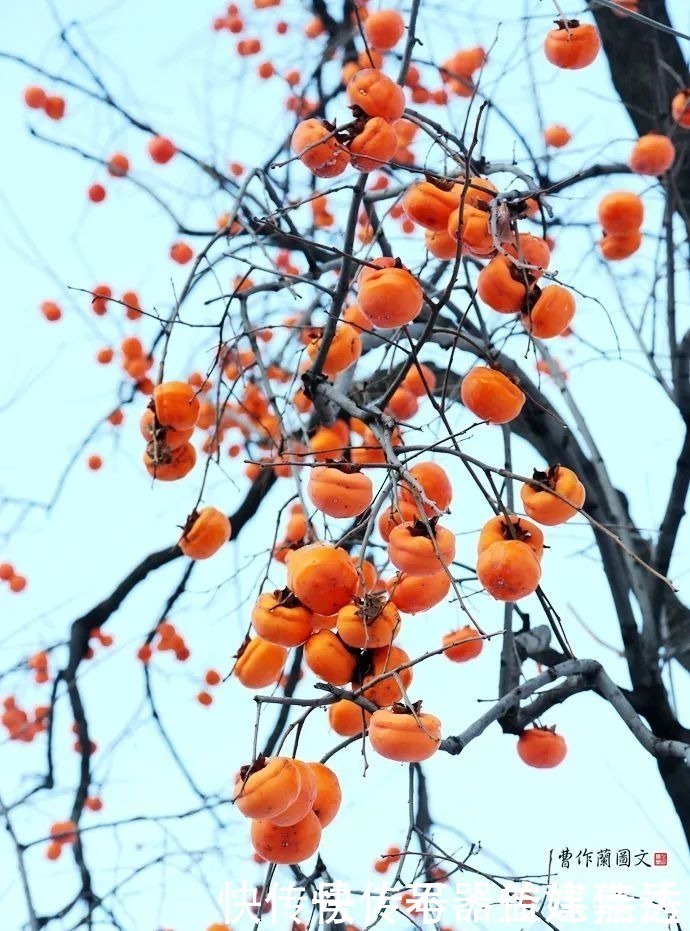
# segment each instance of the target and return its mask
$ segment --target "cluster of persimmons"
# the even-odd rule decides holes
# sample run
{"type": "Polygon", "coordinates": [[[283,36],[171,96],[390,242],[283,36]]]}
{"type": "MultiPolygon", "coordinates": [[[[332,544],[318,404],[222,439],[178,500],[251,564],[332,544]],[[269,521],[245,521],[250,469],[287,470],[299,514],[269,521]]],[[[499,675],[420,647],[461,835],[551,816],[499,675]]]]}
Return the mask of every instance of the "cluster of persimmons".
{"type": "Polygon", "coordinates": [[[0,564],[0,581],[6,584],[10,592],[17,593],[24,591],[28,583],[26,577],[16,571],[13,565],[7,562],[4,562],[0,564]]]}
{"type": "Polygon", "coordinates": [[[236,780],[233,796],[236,806],[243,815],[251,820],[251,839],[256,853],[264,859],[276,863],[293,863],[306,859],[315,853],[319,846],[322,829],[333,821],[340,807],[342,795],[338,778],[332,770],[323,764],[284,757],[265,758],[260,756],[251,766],[243,767],[236,780]]]}
{"type": "MultiPolygon", "coordinates": [[[[238,651],[231,675],[249,690],[261,690],[281,683],[290,649],[302,648],[305,666],[332,690],[327,716],[333,732],[344,738],[366,737],[373,751],[391,761],[419,762],[430,758],[442,744],[442,721],[408,698],[415,662],[397,642],[407,616],[430,611],[458,589],[454,578],[455,536],[443,523],[454,496],[447,470],[429,457],[407,469],[395,456],[403,446],[403,426],[438,388],[434,368],[416,361],[386,403],[384,415],[397,423],[388,434],[377,420],[341,415],[333,423],[319,423],[309,380],[295,390],[289,365],[257,357],[258,348],[224,347],[217,376],[233,384],[232,400],[214,401],[210,377],[194,374],[186,380],[154,379],[153,358],[137,335],[126,335],[118,348],[102,347],[95,358],[103,366],[116,359],[139,395],[149,399],[140,416],[145,471],[155,482],[182,481],[197,467],[198,447],[206,455],[217,455],[228,432],[234,436],[226,451],[235,458],[246,448],[250,480],[271,469],[277,479],[297,479],[304,493],[289,509],[271,558],[285,566],[286,586],[259,594],[251,611],[251,630],[238,651]],[[372,522],[364,540],[374,539],[386,553],[385,566],[376,565],[365,544],[356,554],[317,535],[313,514],[329,519],[372,522]],[[286,433],[274,400],[282,390],[300,427],[286,433]],[[373,475],[385,475],[384,488],[376,490],[373,475]]],[[[342,84],[349,114],[340,124],[320,116],[317,103],[296,95],[300,74],[261,60],[256,71],[261,80],[282,78],[289,88],[288,108],[299,117],[290,142],[295,159],[310,173],[313,184],[351,172],[378,174],[369,189],[383,190],[389,185],[386,169],[412,167],[420,123],[405,116],[407,105],[444,104],[455,97],[472,98],[489,56],[481,47],[459,49],[436,69],[439,87],[424,87],[422,70],[411,63],[397,81],[383,70],[407,41],[407,23],[396,9],[371,10],[359,2],[352,26],[360,28],[365,49],[342,63],[342,84]]],[[[479,268],[475,294],[481,306],[512,318],[532,340],[553,340],[568,334],[577,309],[572,290],[548,279],[553,242],[526,229],[542,209],[536,189],[510,201],[510,222],[505,222],[505,198],[490,178],[468,170],[445,178],[429,173],[408,183],[390,215],[411,238],[417,236],[420,261],[429,256],[448,267],[469,256],[479,268]]],[[[328,766],[284,756],[259,757],[239,772],[232,796],[237,809],[251,821],[251,839],[257,856],[274,863],[297,864],[317,851],[322,831],[337,815],[342,797],[338,778],[328,766]]],[[[388,337],[422,317],[428,298],[424,282],[398,257],[383,256],[363,261],[346,306],[333,328],[304,325],[296,315],[257,333],[253,346],[269,345],[276,329],[292,335],[302,348],[304,375],[314,368],[332,385],[359,362],[369,332],[388,337]]],[[[540,584],[545,529],[570,521],[585,505],[585,487],[572,470],[555,463],[520,486],[523,517],[502,507],[483,525],[477,539],[476,577],[488,594],[499,602],[515,602],[535,592],[540,584]]],[[[477,421],[500,426],[519,418],[527,397],[515,379],[490,360],[475,365],[463,376],[458,397],[477,421]]],[[[635,192],[611,191],[599,201],[600,251],[605,260],[624,260],[642,245],[643,201],[635,192]]],[[[595,26],[562,18],[544,37],[543,54],[554,67],[570,71],[590,66],[602,44],[595,26]]],[[[192,560],[210,559],[233,537],[229,519],[217,506],[195,508],[184,523],[178,546],[192,560]]],[[[672,167],[676,151],[670,136],[661,132],[644,135],[633,144],[628,163],[635,174],[658,178],[672,167]]],[[[557,766],[566,756],[565,740],[548,727],[531,727],[518,738],[518,754],[531,767],[557,766]]],[[[30,716],[7,697],[1,722],[12,738],[27,741],[45,729],[48,708],[39,705],[30,716]]],[[[166,619],[137,651],[141,663],[166,650],[183,662],[191,655],[182,634],[166,619]]],[[[450,662],[464,663],[480,655],[484,637],[469,625],[447,633],[437,648],[450,662]]],[[[237,36],[236,53],[245,59],[262,53],[262,40],[246,33],[242,12],[232,3],[212,28],[237,36]]],[[[129,290],[115,303],[110,286],[93,288],[91,307],[99,317],[117,302],[131,323],[143,316],[138,296],[129,290]]],[[[32,86],[25,93],[26,105],[58,120],[65,115],[64,101],[32,86]]],[[[78,827],[70,821],[53,824],[47,855],[52,859],[76,839],[78,827]]],[[[690,91],[684,89],[669,102],[669,117],[678,130],[690,130],[690,91]]],[[[179,151],[172,139],[153,135],[146,148],[153,163],[165,166],[179,151]]],[[[334,225],[327,194],[316,187],[310,202],[316,229],[334,225]]],[[[130,158],[119,151],[102,162],[110,178],[125,178],[130,173],[130,158]]],[[[571,142],[568,128],[553,125],[546,129],[544,143],[558,149],[571,142]]],[[[209,668],[197,700],[208,706],[222,674],[209,668]]],[[[169,248],[172,260],[183,266],[195,257],[191,246],[178,240],[169,248]]],[[[49,680],[46,654],[37,654],[27,662],[38,683],[49,680]]],[[[26,583],[8,564],[1,564],[0,577],[16,592],[26,583]]],[[[286,274],[297,274],[296,257],[283,248],[275,265],[286,274]]],[[[47,321],[58,322],[63,312],[54,301],[44,301],[40,308],[47,321]]],[[[359,216],[359,243],[375,240],[367,214],[359,216]]],[[[316,40],[325,30],[317,16],[304,27],[305,37],[316,40]]],[[[87,190],[91,203],[105,200],[106,186],[96,181],[87,190]]],[[[242,227],[226,214],[217,221],[230,235],[242,227]]],[[[247,278],[234,281],[251,303],[253,282],[247,278]]],[[[288,36],[293,26],[278,19],[275,33],[288,36]]],[[[107,416],[114,427],[125,415],[120,407],[107,416]]],[[[94,454],[87,462],[96,471],[103,461],[94,454]]],[[[392,847],[384,863],[394,862],[400,851],[392,847]]],[[[257,10],[280,2],[254,0],[257,10]]],[[[622,12],[637,5],[621,0],[622,12]]]]}
{"type": "MultiPolygon", "coordinates": [[[[398,571],[385,580],[373,562],[315,537],[312,520],[300,503],[290,507],[284,537],[273,556],[287,566],[286,588],[260,594],[251,614],[253,633],[240,648],[232,674],[247,688],[258,690],[279,682],[291,648],[303,647],[306,666],[321,680],[336,688],[351,687],[365,698],[368,708],[344,697],[329,704],[329,722],[336,733],[347,738],[366,733],[373,750],[388,759],[410,762],[428,759],[441,743],[441,721],[406,699],[413,676],[410,656],[395,643],[403,624],[402,615],[428,611],[449,596],[456,537],[440,521],[452,502],[453,489],[446,471],[432,460],[415,464],[392,490],[392,503],[380,514],[376,528],[387,547],[388,562],[398,571]]],[[[584,503],[584,488],[571,470],[556,465],[521,488],[526,518],[500,513],[484,526],[478,540],[477,576],[486,590],[499,601],[515,601],[533,592],[540,582],[544,535],[540,527],[561,524],[571,518],[584,503]]],[[[313,811],[316,788],[306,763],[279,757],[255,763],[245,771],[236,792],[241,811],[253,819],[252,838],[257,854],[274,862],[293,862],[311,855],[318,845],[323,822],[313,811]],[[255,788],[257,804],[242,799],[255,788]],[[291,790],[280,788],[289,774],[291,790]]],[[[307,450],[301,464],[280,464],[278,476],[307,469],[306,495],[316,512],[335,519],[358,519],[372,507],[375,487],[365,467],[385,464],[385,452],[370,428],[342,420],[313,434],[318,441],[326,429],[328,446],[307,450]],[[352,433],[364,441],[351,447],[352,433]]],[[[189,441],[201,411],[197,389],[186,382],[163,382],[154,389],[151,404],[142,418],[152,429],[145,463],[154,479],[182,478],[194,465],[194,453],[178,459],[178,449],[193,449],[189,441]]],[[[217,508],[207,507],[190,515],[179,542],[188,557],[203,560],[215,554],[231,536],[230,522],[217,508]]],[[[503,396],[491,376],[506,380],[508,392],[520,390],[505,376],[490,369],[474,368],[463,383],[463,401],[489,422],[502,423],[517,415],[525,397],[509,416],[483,411],[482,405],[501,406],[503,396]]],[[[523,760],[535,766],[554,766],[566,753],[562,738],[547,729],[531,729],[518,742],[523,760]]],[[[449,660],[462,663],[480,654],[483,640],[469,625],[446,635],[440,648],[449,660]]],[[[435,377],[431,368],[421,365],[405,383],[415,399],[434,387],[435,377]]],[[[150,659],[150,647],[141,648],[140,659],[150,659]]],[[[198,700],[211,703],[207,691],[198,700]]],[[[175,649],[173,635],[166,648],[175,649]]],[[[171,634],[167,623],[161,637],[171,634]]],[[[511,392],[503,403],[514,403],[511,392]]]]}

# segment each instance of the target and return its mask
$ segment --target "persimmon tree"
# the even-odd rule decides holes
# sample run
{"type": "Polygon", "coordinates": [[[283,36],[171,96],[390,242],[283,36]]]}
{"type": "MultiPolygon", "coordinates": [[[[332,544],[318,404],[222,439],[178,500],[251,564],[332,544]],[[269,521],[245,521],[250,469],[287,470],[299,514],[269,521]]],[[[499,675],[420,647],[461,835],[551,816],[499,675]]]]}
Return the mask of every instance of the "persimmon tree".
{"type": "MultiPolygon", "coordinates": [[[[45,158],[72,158],[84,173],[83,198],[93,222],[128,190],[135,199],[128,223],[146,225],[147,265],[160,269],[156,294],[53,275],[49,253],[39,265],[56,290],[41,297],[34,324],[56,333],[71,320],[111,376],[106,403],[97,373],[82,376],[99,402],[97,422],[63,416],[71,452],[40,460],[53,488],[44,499],[4,490],[6,614],[35,591],[33,568],[14,559],[24,534],[55,525],[70,550],[54,553],[53,603],[69,598],[67,564],[122,529],[59,502],[90,471],[103,483],[119,459],[130,465],[103,493],[124,502],[135,484],[151,511],[126,516],[128,571],[105,592],[86,586],[91,606],[50,627],[19,624],[2,670],[4,749],[13,779],[2,786],[0,807],[30,927],[142,927],[126,904],[128,887],[156,888],[162,868],[189,869],[207,887],[207,865],[243,847],[235,877],[256,877],[254,912],[265,915],[282,871],[308,893],[338,877],[323,848],[328,836],[347,835],[346,805],[366,804],[368,766],[407,764],[409,787],[375,869],[386,876],[408,921],[421,926],[413,885],[481,876],[500,894],[507,877],[452,841],[453,807],[431,793],[435,769],[445,757],[461,784],[466,747],[496,729],[529,768],[551,769],[571,759],[558,715],[582,703],[614,717],[631,758],[651,757],[686,838],[690,842],[690,730],[683,724],[680,677],[690,671],[690,609],[673,581],[690,475],[690,331],[687,318],[687,247],[690,212],[690,81],[681,13],[662,0],[594,0],[575,11],[545,0],[525,0],[518,51],[502,4],[409,4],[377,10],[372,3],[258,1],[217,11],[209,39],[227,51],[233,127],[249,120],[257,138],[227,152],[148,110],[144,87],[131,98],[90,35],[89,24],[56,20],[54,57],[1,50],[4,69],[23,76],[28,131],[45,158]],[[607,106],[632,138],[597,137],[578,150],[578,76],[591,70],[612,85],[607,106]],[[673,446],[657,450],[652,528],[641,522],[635,464],[660,408],[673,425],[673,446]],[[176,810],[158,814],[108,805],[113,783],[150,793],[170,778],[176,787],[176,810]],[[571,607],[592,577],[608,635],[571,607]],[[154,767],[121,752],[143,727],[155,743],[154,767]],[[139,542],[162,507],[168,536],[150,553],[139,542]],[[181,698],[198,703],[193,731],[167,713],[181,698]],[[284,112],[276,120],[257,121],[253,96],[267,94],[284,112]],[[484,44],[448,43],[480,13],[484,44]],[[558,122],[546,116],[542,80],[557,78],[558,122]],[[484,691],[468,696],[463,670],[483,662],[484,691]],[[214,781],[199,777],[200,734],[214,762],[214,781]],[[35,878],[40,865],[64,877],[45,896],[35,878]],[[89,710],[99,699],[107,703],[105,746],[89,710]],[[623,424],[615,441],[601,423],[601,405],[623,424]],[[605,364],[604,388],[587,386],[592,360],[605,364]],[[515,101],[511,77],[532,90],[515,101]],[[637,395],[624,388],[631,366],[637,395]]],[[[10,404],[40,430],[30,395],[10,404]]],[[[36,229],[52,216],[48,203],[25,223],[36,229]]],[[[53,365],[40,374],[44,388],[56,393],[53,365]]],[[[176,14],[198,27],[197,10],[179,7],[176,14]]],[[[294,927],[319,923],[307,907],[294,927]]],[[[557,928],[535,899],[536,920],[557,928]]],[[[365,866],[346,878],[363,889],[365,866]]],[[[499,857],[518,849],[510,835],[499,857]]]]}

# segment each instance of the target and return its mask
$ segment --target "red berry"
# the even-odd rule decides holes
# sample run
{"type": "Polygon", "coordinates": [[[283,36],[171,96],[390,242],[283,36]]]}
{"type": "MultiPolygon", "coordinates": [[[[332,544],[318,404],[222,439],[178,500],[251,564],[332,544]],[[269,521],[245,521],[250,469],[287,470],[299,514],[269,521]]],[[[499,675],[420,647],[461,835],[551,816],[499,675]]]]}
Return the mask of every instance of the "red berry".
{"type": "Polygon", "coordinates": [[[87,194],[90,201],[94,203],[101,203],[106,197],[106,189],[101,184],[95,183],[88,188],[87,194]]]}

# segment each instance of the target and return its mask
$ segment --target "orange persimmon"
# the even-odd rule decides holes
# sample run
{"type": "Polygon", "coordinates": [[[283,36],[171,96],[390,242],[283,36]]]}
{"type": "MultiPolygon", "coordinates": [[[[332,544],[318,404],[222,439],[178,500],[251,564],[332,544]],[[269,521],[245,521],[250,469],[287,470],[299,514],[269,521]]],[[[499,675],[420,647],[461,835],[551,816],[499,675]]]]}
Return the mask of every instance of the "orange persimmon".
{"type": "Polygon", "coordinates": [[[324,543],[318,542],[300,548],[290,554],[287,563],[287,580],[288,586],[302,603],[316,613],[326,615],[334,614],[351,601],[357,590],[359,579],[357,572],[346,551],[324,543]]]}
{"type": "Polygon", "coordinates": [[[247,642],[241,649],[233,670],[233,673],[245,687],[255,689],[265,687],[275,682],[279,676],[287,658],[288,652],[286,648],[269,642],[260,637],[255,637],[247,642]]]}
{"type": "Polygon", "coordinates": [[[525,396],[521,389],[502,372],[486,367],[476,366],[462,379],[461,392],[462,402],[474,415],[485,421],[495,424],[507,423],[515,419],[520,413],[525,402],[525,396]]]}
{"type": "Polygon", "coordinates": [[[531,519],[547,526],[557,525],[565,522],[577,514],[577,508],[581,508],[585,502],[586,492],[584,486],[573,471],[560,465],[553,465],[545,472],[535,470],[533,477],[537,482],[547,486],[546,490],[537,484],[522,484],[521,497],[525,511],[531,519]]]}
{"type": "Polygon", "coordinates": [[[466,662],[478,656],[482,651],[484,642],[475,629],[469,625],[445,634],[441,643],[444,647],[444,655],[453,662],[466,662]]]}
{"type": "Polygon", "coordinates": [[[431,529],[419,519],[396,526],[391,532],[388,541],[388,554],[391,561],[398,569],[412,576],[424,576],[428,574],[435,574],[451,564],[455,555],[455,537],[450,531],[438,524],[431,529]]]}
{"type": "Polygon", "coordinates": [[[534,592],[538,586],[541,575],[539,562],[531,548],[526,543],[513,539],[494,543],[479,554],[477,565],[477,576],[484,588],[497,600],[511,602],[516,601],[534,592]]]}
{"type": "Polygon", "coordinates": [[[443,601],[449,593],[451,585],[451,577],[444,571],[422,576],[411,576],[404,573],[397,573],[387,584],[388,589],[392,603],[403,613],[413,614],[426,611],[443,601]]]}
{"type": "Polygon", "coordinates": [[[394,82],[382,72],[374,68],[364,68],[353,75],[347,85],[347,95],[350,102],[370,117],[380,117],[390,122],[397,120],[403,115],[405,104],[404,92],[401,87],[394,82]]]}
{"type": "Polygon", "coordinates": [[[437,716],[397,705],[391,710],[381,709],[373,713],[369,725],[368,733],[372,748],[380,755],[388,759],[403,762],[418,762],[428,759],[437,751],[441,741],[441,723],[437,716]]]}
{"type": "Polygon", "coordinates": [[[582,24],[577,20],[557,20],[557,28],[549,31],[544,39],[544,49],[547,60],[559,68],[569,70],[576,70],[584,68],[591,64],[596,58],[601,46],[601,41],[596,26],[589,24],[582,24]]]}
{"type": "Polygon", "coordinates": [[[305,642],[313,631],[313,613],[298,601],[289,590],[271,592],[263,593],[258,598],[251,615],[252,625],[256,633],[265,640],[283,647],[295,647],[305,642]]]}
{"type": "Polygon", "coordinates": [[[275,757],[268,760],[260,756],[253,765],[241,769],[233,789],[233,800],[241,813],[246,817],[254,819],[269,819],[284,812],[298,797],[301,786],[301,774],[294,761],[286,757],[275,757]]]}
{"type": "Polygon", "coordinates": [[[269,862],[284,864],[297,864],[307,859],[317,852],[321,837],[321,825],[315,814],[310,810],[303,819],[291,825],[282,827],[266,820],[253,821],[251,827],[251,842],[254,850],[269,862]]]}
{"type": "Polygon", "coordinates": [[[553,728],[542,728],[534,726],[523,731],[518,739],[517,750],[519,756],[527,765],[537,768],[552,768],[559,765],[564,759],[567,754],[567,746],[563,737],[555,732],[553,728]]]}
{"type": "Polygon", "coordinates": [[[393,642],[400,628],[400,616],[395,605],[376,595],[368,595],[340,609],[337,618],[337,633],[348,646],[360,649],[383,647],[393,642]]]}
{"type": "Polygon", "coordinates": [[[305,662],[315,675],[332,685],[341,686],[345,685],[351,681],[355,672],[356,664],[355,656],[337,634],[330,630],[324,629],[312,634],[306,642],[304,650],[305,662]]]}
{"type": "Polygon", "coordinates": [[[658,133],[649,133],[640,137],[634,145],[629,158],[629,165],[632,171],[636,174],[655,176],[660,176],[671,168],[675,160],[676,151],[673,142],[665,135],[658,133]]]}
{"type": "Polygon", "coordinates": [[[373,49],[381,51],[389,51],[397,44],[404,34],[405,26],[402,16],[396,10],[389,9],[369,12],[364,24],[364,32],[368,45],[373,49]]]}
{"type": "Polygon", "coordinates": [[[214,507],[208,506],[199,511],[195,511],[189,516],[179,543],[182,552],[188,557],[196,560],[208,558],[213,555],[230,539],[231,531],[231,524],[226,515],[214,507]]]}

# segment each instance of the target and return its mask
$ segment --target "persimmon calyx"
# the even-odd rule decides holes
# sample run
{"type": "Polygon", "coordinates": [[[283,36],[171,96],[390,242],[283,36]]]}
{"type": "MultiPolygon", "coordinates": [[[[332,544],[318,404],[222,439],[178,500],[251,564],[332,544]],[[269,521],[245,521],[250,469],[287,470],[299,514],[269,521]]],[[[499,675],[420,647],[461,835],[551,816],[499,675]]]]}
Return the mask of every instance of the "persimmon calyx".
{"type": "Polygon", "coordinates": [[[417,718],[421,712],[423,703],[421,699],[417,701],[409,704],[401,702],[395,702],[389,709],[393,714],[400,715],[408,715],[417,718]]]}
{"type": "Polygon", "coordinates": [[[358,473],[362,471],[362,465],[357,463],[353,463],[345,459],[338,459],[338,460],[326,458],[321,464],[325,467],[335,469],[349,475],[358,473]]]}
{"type": "Polygon", "coordinates": [[[506,540],[516,539],[522,542],[526,542],[532,539],[533,534],[521,525],[520,518],[509,522],[504,520],[501,525],[503,535],[506,540]]]}
{"type": "Polygon", "coordinates": [[[245,783],[248,777],[261,770],[267,765],[267,759],[261,752],[252,764],[246,764],[241,767],[239,771],[240,778],[245,783]]]}
{"type": "Polygon", "coordinates": [[[198,510],[195,508],[188,516],[184,525],[182,529],[182,536],[186,537],[200,516],[198,510]]]}
{"type": "Polygon", "coordinates": [[[278,608],[294,608],[303,607],[303,603],[297,597],[289,588],[285,587],[286,588],[274,590],[273,595],[276,601],[274,605],[268,609],[270,613],[278,608]]]}
{"type": "Polygon", "coordinates": [[[428,539],[432,539],[432,533],[430,533],[429,527],[431,527],[431,531],[433,531],[438,520],[438,517],[429,517],[426,523],[418,518],[416,518],[412,523],[412,525],[409,529],[410,536],[415,537],[425,537],[428,539]]]}
{"type": "Polygon", "coordinates": [[[240,659],[245,652],[251,641],[250,635],[246,635],[242,643],[233,657],[235,659],[240,659]]]}
{"type": "Polygon", "coordinates": [[[533,482],[529,483],[531,487],[538,490],[544,485],[548,486],[550,489],[554,490],[556,486],[557,475],[561,464],[556,463],[550,466],[547,471],[534,469],[533,474],[533,482]]]}
{"type": "Polygon", "coordinates": [[[356,600],[358,606],[357,613],[364,620],[365,624],[370,624],[382,613],[385,603],[385,597],[381,595],[373,593],[368,593],[362,598],[356,600]]]}
{"type": "Polygon", "coordinates": [[[424,176],[426,181],[441,190],[445,192],[451,191],[457,182],[457,180],[435,175],[425,171],[424,176]]]}
{"type": "Polygon", "coordinates": [[[542,289],[538,285],[534,284],[527,292],[520,311],[521,314],[529,314],[539,299],[542,293],[542,289]]]}

